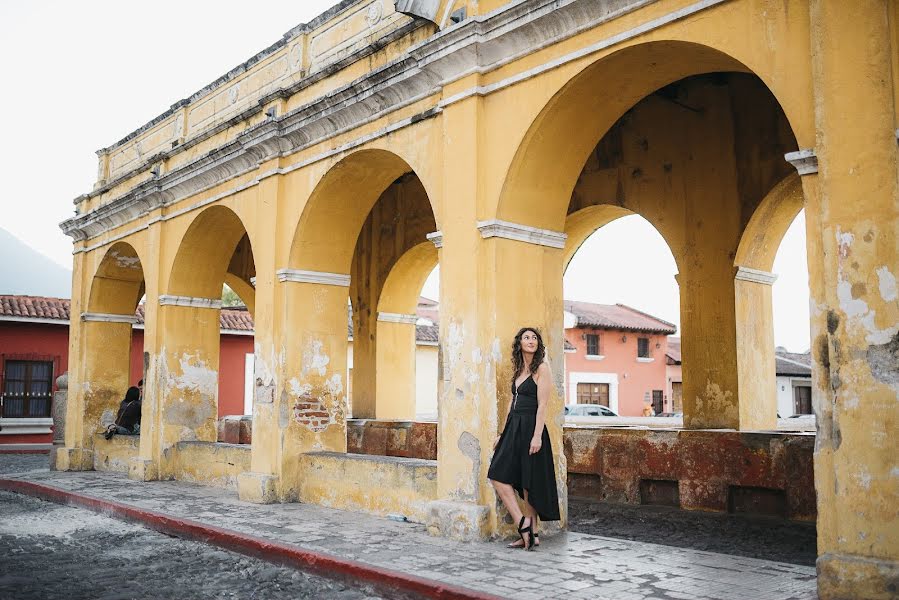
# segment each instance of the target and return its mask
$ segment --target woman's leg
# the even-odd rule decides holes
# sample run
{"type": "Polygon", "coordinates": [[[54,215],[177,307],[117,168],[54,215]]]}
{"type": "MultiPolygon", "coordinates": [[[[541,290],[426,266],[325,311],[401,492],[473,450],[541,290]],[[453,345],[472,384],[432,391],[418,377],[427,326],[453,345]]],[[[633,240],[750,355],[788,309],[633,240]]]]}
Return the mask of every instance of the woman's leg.
{"type": "MultiPolygon", "coordinates": [[[[524,490],[524,504],[523,515],[530,518],[530,520],[532,531],[535,536],[539,533],[537,528],[539,521],[536,510],[529,502],[528,491],[524,490]]],[[[513,547],[523,547],[523,541],[519,540],[509,545],[513,547]]],[[[535,545],[539,545],[539,541],[535,539],[535,545]]]]}
{"type": "Polygon", "coordinates": [[[490,480],[496,491],[517,527],[525,528],[531,526],[532,520],[528,515],[524,515],[518,504],[513,487],[508,484],[492,480],[490,480]],[[524,516],[525,521],[522,525],[521,520],[524,516]]]}

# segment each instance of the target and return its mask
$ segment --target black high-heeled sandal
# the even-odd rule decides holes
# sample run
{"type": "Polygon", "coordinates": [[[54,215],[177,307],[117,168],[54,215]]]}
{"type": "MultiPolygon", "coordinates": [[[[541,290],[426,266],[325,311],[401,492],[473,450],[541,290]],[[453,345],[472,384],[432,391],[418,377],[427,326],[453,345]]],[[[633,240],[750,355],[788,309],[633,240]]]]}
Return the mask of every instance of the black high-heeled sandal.
{"type": "Polygon", "coordinates": [[[523,527],[526,517],[523,515],[518,524],[518,532],[524,545],[523,549],[530,552],[533,548],[534,540],[534,536],[532,528],[532,523],[527,526],[529,527],[523,527]],[[528,537],[524,537],[526,533],[528,537]]]}
{"type": "MultiPolygon", "coordinates": [[[[523,548],[523,545],[518,544],[518,541],[524,541],[521,539],[517,540],[517,541],[507,544],[507,548],[514,549],[523,548]]],[[[539,547],[539,532],[533,532],[532,534],[534,542],[533,545],[534,548],[539,547]]]]}

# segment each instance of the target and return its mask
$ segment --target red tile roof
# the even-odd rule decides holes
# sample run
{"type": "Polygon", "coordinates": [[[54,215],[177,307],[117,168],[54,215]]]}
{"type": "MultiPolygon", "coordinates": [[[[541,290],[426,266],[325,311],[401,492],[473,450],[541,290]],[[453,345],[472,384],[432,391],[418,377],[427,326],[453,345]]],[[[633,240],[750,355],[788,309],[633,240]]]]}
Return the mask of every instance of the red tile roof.
{"type": "Polygon", "coordinates": [[[10,295],[0,295],[0,317],[46,319],[61,320],[65,321],[69,319],[69,299],[64,299],[32,296],[10,295]]]}
{"type": "Polygon", "coordinates": [[[609,305],[575,301],[565,301],[564,306],[566,311],[573,314],[576,318],[578,327],[594,327],[604,329],[608,329],[666,334],[672,334],[676,332],[676,326],[673,324],[622,304],[609,305]]]}
{"type": "MultiPolygon", "coordinates": [[[[19,319],[26,319],[57,320],[62,325],[68,323],[70,316],[70,299],[7,295],[0,295],[0,321],[12,318],[19,319]]],[[[220,325],[222,330],[253,333],[254,329],[254,319],[245,306],[222,308],[220,316],[220,325]]],[[[435,325],[416,325],[416,339],[420,342],[438,342],[438,334],[439,328],[435,325]]],[[[144,324],[144,305],[140,304],[136,311],[139,326],[144,324]]],[[[352,325],[350,320],[349,336],[352,336],[352,325]]]]}
{"type": "MultiPolygon", "coordinates": [[[[0,320],[12,318],[20,318],[50,320],[58,320],[62,325],[70,320],[70,300],[66,299],[12,295],[0,295],[0,320]]],[[[254,327],[253,319],[245,307],[222,308],[220,320],[222,329],[226,330],[252,332],[254,327]]],[[[137,309],[136,314],[139,324],[144,324],[144,307],[142,303],[137,309]]]]}

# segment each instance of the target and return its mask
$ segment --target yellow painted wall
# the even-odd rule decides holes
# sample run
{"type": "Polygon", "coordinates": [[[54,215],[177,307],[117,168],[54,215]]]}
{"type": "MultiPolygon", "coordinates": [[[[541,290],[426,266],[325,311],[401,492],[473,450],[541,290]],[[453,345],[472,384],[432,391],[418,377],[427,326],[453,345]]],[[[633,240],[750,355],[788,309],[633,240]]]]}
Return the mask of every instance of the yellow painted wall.
{"type": "MultiPolygon", "coordinates": [[[[125,384],[126,364],[100,358],[126,344],[128,325],[78,321],[102,296],[104,311],[126,314],[143,291],[147,296],[145,350],[150,354],[143,435],[129,474],[138,479],[174,477],[174,450],[180,442],[214,440],[215,308],[160,305],[161,296],[214,299],[229,278],[253,300],[256,329],[254,437],[249,468],[236,477],[240,498],[264,502],[304,499],[375,512],[416,512],[437,533],[475,540],[501,531],[503,515],[485,478],[493,440],[508,408],[511,336],[524,324],[543,329],[556,382],[548,416],[560,491],[566,488],[561,444],[562,272],[577,246],[592,230],[623,214],[642,214],[666,237],[680,270],[685,424],[692,429],[769,427],[769,410],[770,289],[736,277],[740,267],[768,271],[773,250],[800,205],[806,207],[815,368],[814,399],[819,427],[816,469],[819,509],[820,596],[884,596],[897,571],[895,427],[897,302],[896,59],[896,3],[882,0],[848,4],[823,0],[732,0],[715,4],[662,0],[608,15],[569,4],[512,18],[527,6],[495,0],[443,2],[439,11],[465,6],[469,19],[456,26],[416,24],[375,0],[360,3],[297,35],[132,138],[102,151],[98,186],[67,225],[90,233],[75,242],[67,444],[57,458],[58,468],[91,468],[96,424],[125,384]],[[441,273],[439,452],[435,479],[410,474],[408,464],[372,473],[339,454],[346,451],[347,303],[353,297],[364,338],[355,340],[354,393],[361,411],[379,416],[379,375],[403,364],[404,399],[412,388],[408,351],[393,362],[376,347],[377,320],[380,305],[395,268],[406,273],[388,297],[411,296],[420,269],[403,270],[401,261],[436,229],[441,273]],[[142,283],[133,272],[101,265],[118,243],[141,258],[142,283]],[[381,500],[347,484],[348,476],[394,482],[402,492],[381,500]],[[820,168],[798,177],[783,155],[802,148],[816,151],[820,168]],[[397,200],[397,181],[420,181],[416,205],[397,200]],[[170,149],[142,163],[130,154],[138,142],[170,149]]],[[[195,468],[214,459],[196,455],[195,468]]]]}

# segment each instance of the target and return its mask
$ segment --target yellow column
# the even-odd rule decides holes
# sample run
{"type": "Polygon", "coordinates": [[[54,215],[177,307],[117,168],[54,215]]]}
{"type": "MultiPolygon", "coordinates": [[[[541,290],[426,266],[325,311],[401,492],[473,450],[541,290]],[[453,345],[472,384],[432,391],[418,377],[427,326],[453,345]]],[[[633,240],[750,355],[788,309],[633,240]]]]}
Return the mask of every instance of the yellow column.
{"type": "Polygon", "coordinates": [[[280,336],[276,372],[270,386],[259,387],[260,373],[258,363],[253,439],[252,471],[241,475],[238,480],[238,492],[242,500],[260,503],[297,500],[300,483],[297,455],[312,451],[346,452],[346,396],[348,297],[349,275],[284,269],[278,272],[277,302],[284,306],[284,335],[280,336]]]}
{"type": "Polygon", "coordinates": [[[377,341],[376,364],[376,419],[412,420],[415,416],[416,374],[415,355],[416,341],[415,325],[418,315],[380,312],[377,317],[376,337],[377,341]]]}
{"type": "Polygon", "coordinates": [[[890,40],[888,2],[880,0],[850,3],[813,0],[811,29],[817,135],[815,151],[819,166],[817,181],[807,186],[817,188],[815,226],[821,228],[809,235],[809,266],[813,300],[813,351],[817,375],[814,400],[818,422],[815,467],[818,507],[818,590],[821,598],[894,598],[899,577],[899,536],[896,425],[899,419],[899,293],[896,286],[899,275],[899,195],[894,90],[891,57],[897,51],[890,40]]]}
{"type": "Polygon", "coordinates": [[[777,417],[775,346],[773,324],[772,286],[777,277],[771,273],[746,267],[737,267],[734,284],[736,319],[736,354],[738,373],[739,427],[742,430],[777,429],[777,417]]]}
{"type": "Polygon", "coordinates": [[[152,427],[143,443],[151,444],[150,455],[154,469],[147,469],[145,464],[142,472],[136,472],[131,476],[138,479],[171,479],[174,474],[174,446],[181,441],[216,441],[219,354],[220,348],[220,299],[161,295],[159,299],[158,323],[163,332],[162,342],[154,358],[151,373],[156,399],[148,415],[152,427]]]}
{"type": "MultiPolygon", "coordinates": [[[[442,116],[445,129],[443,198],[452,198],[451,209],[444,207],[440,221],[441,233],[433,238],[440,248],[441,284],[440,352],[442,366],[438,424],[438,500],[430,504],[428,526],[430,533],[462,539],[485,538],[504,526],[495,495],[487,477],[493,442],[503,424],[510,400],[511,344],[517,329],[526,324],[542,330],[556,379],[556,390],[546,419],[554,446],[561,507],[565,515],[565,466],[561,440],[562,324],[563,309],[561,291],[564,236],[555,233],[553,247],[527,241],[535,237],[553,237],[553,232],[540,232],[535,236],[511,223],[512,233],[506,234],[507,225],[497,221],[479,222],[478,209],[480,203],[478,137],[481,99],[473,97],[446,107],[442,116]]],[[[461,81],[463,87],[477,82],[461,81]]]]}

